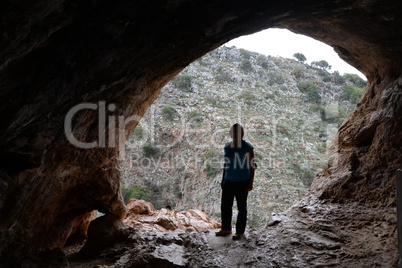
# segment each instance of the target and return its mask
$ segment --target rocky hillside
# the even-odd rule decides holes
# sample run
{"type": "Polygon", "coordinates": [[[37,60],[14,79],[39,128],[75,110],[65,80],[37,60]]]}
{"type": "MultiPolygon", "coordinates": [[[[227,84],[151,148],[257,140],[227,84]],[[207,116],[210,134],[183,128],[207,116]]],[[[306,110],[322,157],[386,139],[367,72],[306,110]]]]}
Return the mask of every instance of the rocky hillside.
{"type": "Polygon", "coordinates": [[[362,94],[365,83],[358,75],[330,73],[328,66],[308,65],[292,59],[277,58],[230,47],[221,47],[193,63],[163,88],[159,97],[146,113],[126,144],[126,157],[122,163],[123,193],[126,198],[143,199],[152,202],[156,209],[167,208],[182,210],[191,209],[201,209],[216,219],[220,219],[220,186],[224,142],[230,140],[229,129],[232,124],[239,123],[245,127],[245,139],[254,145],[258,166],[255,179],[255,186],[249,197],[249,227],[264,226],[271,214],[284,210],[307,191],[314,177],[323,167],[326,157],[326,150],[337,129],[356,104],[362,94]]]}

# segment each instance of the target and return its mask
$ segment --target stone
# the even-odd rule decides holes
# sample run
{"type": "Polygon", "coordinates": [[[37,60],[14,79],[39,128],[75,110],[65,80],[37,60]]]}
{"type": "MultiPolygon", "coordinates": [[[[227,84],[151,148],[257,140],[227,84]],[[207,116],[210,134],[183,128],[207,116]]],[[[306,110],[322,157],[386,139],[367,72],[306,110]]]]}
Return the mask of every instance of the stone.
{"type": "Polygon", "coordinates": [[[151,203],[143,200],[134,199],[130,199],[127,204],[128,214],[128,215],[135,214],[139,214],[152,215],[155,211],[155,209],[151,203]]]}
{"type": "Polygon", "coordinates": [[[119,218],[111,214],[107,214],[92,221],[89,226],[88,231],[88,238],[85,244],[81,250],[79,254],[86,256],[96,256],[100,252],[105,249],[113,245],[123,241],[127,239],[129,234],[126,227],[119,218]]]}
{"type": "Polygon", "coordinates": [[[126,224],[135,228],[140,231],[156,233],[163,232],[192,232],[197,231],[197,232],[210,229],[220,228],[220,223],[210,218],[202,211],[190,209],[186,211],[168,210],[167,209],[155,210],[151,203],[142,200],[134,199],[130,199],[127,205],[128,209],[129,209],[126,218],[122,221],[126,224]]]}

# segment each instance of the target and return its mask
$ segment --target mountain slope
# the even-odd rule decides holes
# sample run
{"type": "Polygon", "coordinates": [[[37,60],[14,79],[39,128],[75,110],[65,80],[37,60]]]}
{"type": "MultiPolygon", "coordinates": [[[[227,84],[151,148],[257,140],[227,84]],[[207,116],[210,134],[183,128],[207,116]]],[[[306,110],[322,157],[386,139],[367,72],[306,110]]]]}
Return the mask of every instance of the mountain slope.
{"type": "Polygon", "coordinates": [[[181,210],[198,207],[219,220],[220,210],[220,182],[222,174],[223,152],[223,145],[230,140],[229,129],[232,124],[239,123],[245,127],[245,139],[254,145],[257,165],[254,190],[249,194],[249,226],[254,227],[263,226],[272,213],[283,211],[306,192],[314,177],[322,168],[326,159],[326,150],[337,129],[358,100],[365,82],[356,75],[340,75],[336,73],[331,74],[324,68],[317,68],[289,59],[269,57],[233,47],[221,47],[198,60],[189,66],[163,89],[159,97],[146,113],[126,144],[126,157],[122,164],[123,192],[126,197],[141,198],[152,202],[156,208],[166,207],[181,210]]]}

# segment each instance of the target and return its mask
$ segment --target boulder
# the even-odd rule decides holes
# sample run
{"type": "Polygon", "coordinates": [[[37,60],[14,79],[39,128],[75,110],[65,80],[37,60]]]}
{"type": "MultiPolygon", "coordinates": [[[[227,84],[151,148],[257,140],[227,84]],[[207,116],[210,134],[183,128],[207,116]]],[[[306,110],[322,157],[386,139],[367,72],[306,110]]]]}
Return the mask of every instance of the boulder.
{"type": "Polygon", "coordinates": [[[210,218],[203,212],[199,210],[190,209],[186,211],[169,210],[167,209],[155,210],[152,204],[143,200],[134,199],[130,199],[127,205],[128,211],[127,215],[123,222],[128,225],[136,228],[137,230],[149,232],[169,232],[174,231],[179,232],[200,231],[210,229],[215,229],[220,228],[220,223],[210,218]]]}

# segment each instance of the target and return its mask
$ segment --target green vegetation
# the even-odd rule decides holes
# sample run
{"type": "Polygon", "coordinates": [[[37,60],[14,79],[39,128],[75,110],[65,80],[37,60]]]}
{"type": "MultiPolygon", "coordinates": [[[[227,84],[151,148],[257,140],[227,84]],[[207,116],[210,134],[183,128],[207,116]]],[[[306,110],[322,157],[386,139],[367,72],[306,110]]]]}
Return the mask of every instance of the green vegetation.
{"type": "Polygon", "coordinates": [[[317,104],[321,103],[322,99],[320,95],[317,90],[309,89],[306,94],[309,101],[312,102],[317,103],[317,104]]]}
{"type": "Polygon", "coordinates": [[[209,160],[217,156],[218,154],[219,153],[215,150],[210,150],[206,153],[205,157],[208,161],[209,160]]]}
{"type": "Polygon", "coordinates": [[[221,170],[219,164],[221,160],[220,157],[219,153],[215,150],[211,150],[207,152],[205,156],[206,161],[205,162],[206,173],[207,177],[210,177],[216,175],[217,172],[221,170]]]}
{"type": "Polygon", "coordinates": [[[252,91],[248,90],[239,95],[239,98],[243,100],[247,105],[252,105],[256,103],[259,99],[252,91]]]}
{"type": "Polygon", "coordinates": [[[294,55],[293,53],[293,57],[297,59],[300,63],[304,63],[307,59],[304,54],[300,53],[295,53],[294,55]]]}
{"type": "Polygon", "coordinates": [[[210,162],[206,162],[206,173],[207,177],[210,177],[215,175],[219,169],[218,169],[210,162]]]}
{"type": "Polygon", "coordinates": [[[323,78],[321,79],[325,82],[327,82],[331,81],[331,75],[328,71],[324,70],[318,70],[318,74],[323,78]]]}
{"type": "Polygon", "coordinates": [[[334,71],[333,74],[333,79],[335,84],[340,85],[345,83],[345,79],[344,77],[340,75],[338,71],[334,71]]]}
{"type": "Polygon", "coordinates": [[[253,71],[254,69],[250,61],[248,60],[243,60],[240,65],[240,69],[245,73],[249,73],[253,71]]]}
{"type": "Polygon", "coordinates": [[[142,126],[141,125],[137,125],[133,132],[131,133],[130,137],[133,138],[138,139],[142,139],[144,135],[144,130],[142,126]]]}
{"type": "Polygon", "coordinates": [[[156,144],[151,143],[147,142],[149,143],[144,144],[142,148],[143,156],[148,158],[151,157],[156,157],[159,153],[159,149],[156,144]]]}
{"type": "Polygon", "coordinates": [[[298,87],[300,91],[306,94],[308,101],[319,104],[320,102],[321,104],[322,99],[319,93],[320,88],[318,86],[311,82],[305,81],[298,83],[298,87]]]}
{"type": "Polygon", "coordinates": [[[248,60],[251,58],[251,52],[247,50],[243,49],[239,49],[239,51],[243,59],[248,60]]]}
{"type": "Polygon", "coordinates": [[[301,92],[306,93],[311,90],[319,91],[317,90],[319,90],[318,86],[313,83],[309,81],[303,81],[299,83],[298,82],[298,87],[301,92]]]}
{"type": "Polygon", "coordinates": [[[269,78],[269,80],[268,85],[273,86],[271,85],[279,84],[283,84],[285,82],[285,78],[280,74],[278,74],[274,72],[271,72],[267,74],[269,78]]]}
{"type": "Polygon", "coordinates": [[[169,105],[165,105],[161,110],[161,114],[164,120],[168,121],[172,121],[176,118],[178,117],[178,112],[173,108],[169,105]]]}
{"type": "Polygon", "coordinates": [[[172,79],[172,84],[178,88],[186,92],[191,92],[191,89],[192,77],[188,75],[184,74],[180,74],[178,75],[172,79]]]}
{"type": "Polygon", "coordinates": [[[292,75],[293,75],[297,78],[299,79],[304,77],[304,73],[303,68],[299,67],[297,67],[292,71],[292,75]]]}
{"type": "Polygon", "coordinates": [[[342,88],[343,91],[340,97],[341,97],[341,100],[348,101],[349,101],[354,104],[357,104],[364,90],[364,88],[355,87],[347,85],[344,85],[342,88]]]}
{"type": "Polygon", "coordinates": [[[351,74],[347,73],[343,75],[345,80],[350,82],[354,84],[355,86],[360,87],[365,87],[367,83],[366,81],[361,78],[361,77],[356,74],[351,74]]]}
{"type": "Polygon", "coordinates": [[[127,204],[128,200],[132,198],[144,200],[149,202],[150,201],[148,193],[148,190],[145,189],[139,186],[135,186],[135,187],[124,188],[120,189],[122,190],[123,199],[126,204],[127,204]]]}
{"type": "Polygon", "coordinates": [[[219,211],[212,204],[219,202],[220,194],[219,184],[214,181],[221,176],[223,163],[222,150],[224,142],[229,138],[228,129],[235,122],[241,122],[245,127],[247,140],[255,146],[255,156],[258,163],[255,188],[250,199],[249,225],[259,227],[265,223],[270,213],[283,211],[287,208],[307,190],[316,174],[322,170],[326,157],[326,151],[339,126],[354,108],[361,95],[366,82],[356,75],[341,75],[336,71],[331,74],[329,62],[315,62],[312,67],[292,59],[268,57],[244,50],[238,51],[233,48],[223,48],[224,52],[212,52],[188,67],[172,81],[169,90],[162,90],[160,98],[153,104],[156,109],[149,109],[159,113],[155,121],[154,113],[147,113],[145,117],[144,129],[138,126],[129,138],[146,140],[148,134],[153,134],[153,143],[148,142],[135,148],[139,143],[131,142],[126,145],[127,155],[135,156],[129,166],[130,170],[123,171],[124,181],[145,189],[135,189],[133,196],[147,198],[157,208],[168,206],[181,210],[200,207],[209,215],[219,216],[219,211]],[[138,161],[150,161],[148,168],[140,171],[138,161]],[[185,116],[186,130],[182,131],[179,119],[181,115],[185,116]],[[161,159],[170,165],[157,164],[161,159]],[[197,93],[185,93],[192,89],[197,89],[197,93]],[[164,120],[159,120],[159,114],[164,120]],[[164,147],[173,144],[168,148],[164,147]]]}
{"type": "Polygon", "coordinates": [[[269,66],[268,62],[264,56],[260,56],[256,59],[256,63],[264,69],[268,69],[269,67],[269,66]]]}
{"type": "Polygon", "coordinates": [[[204,119],[203,120],[204,116],[203,113],[197,110],[195,110],[188,113],[187,114],[187,121],[191,123],[195,123],[197,126],[201,125],[204,119]]]}
{"type": "Polygon", "coordinates": [[[221,108],[223,107],[222,100],[222,99],[218,98],[220,97],[210,95],[210,96],[205,97],[205,99],[204,99],[207,104],[209,104],[214,107],[221,108]]]}
{"type": "Polygon", "coordinates": [[[215,76],[215,79],[219,82],[224,83],[228,83],[233,81],[232,75],[221,66],[220,65],[217,69],[215,76]]]}
{"type": "Polygon", "coordinates": [[[332,67],[328,62],[324,60],[319,60],[321,61],[313,61],[311,64],[312,67],[320,68],[324,70],[328,70],[332,68],[332,67]]]}

